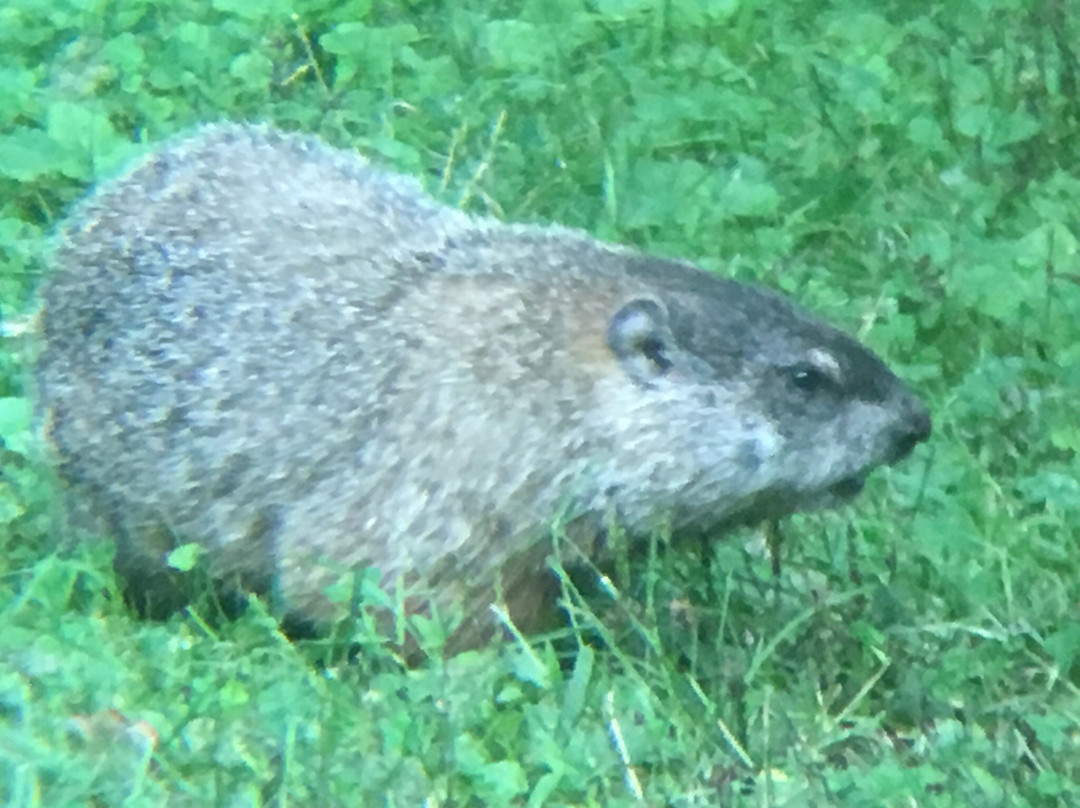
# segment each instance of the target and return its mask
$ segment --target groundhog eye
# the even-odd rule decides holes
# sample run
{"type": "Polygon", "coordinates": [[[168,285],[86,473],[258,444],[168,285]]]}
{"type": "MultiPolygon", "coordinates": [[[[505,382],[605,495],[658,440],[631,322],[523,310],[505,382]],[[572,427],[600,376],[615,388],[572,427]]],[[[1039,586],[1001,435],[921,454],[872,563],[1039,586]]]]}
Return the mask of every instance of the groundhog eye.
{"type": "Polygon", "coordinates": [[[837,386],[836,381],[824,371],[813,365],[803,363],[789,369],[789,381],[799,391],[810,394],[814,394],[834,390],[837,386]]]}

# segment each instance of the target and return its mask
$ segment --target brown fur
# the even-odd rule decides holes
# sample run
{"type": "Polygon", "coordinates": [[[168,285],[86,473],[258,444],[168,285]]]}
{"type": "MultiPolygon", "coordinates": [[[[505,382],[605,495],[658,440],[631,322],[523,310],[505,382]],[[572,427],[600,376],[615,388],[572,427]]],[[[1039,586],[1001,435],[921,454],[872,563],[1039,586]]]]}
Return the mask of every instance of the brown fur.
{"type": "Polygon", "coordinates": [[[528,631],[550,616],[553,587],[545,562],[550,521],[561,513],[587,536],[613,516],[634,535],[645,535],[660,522],[704,530],[831,504],[850,496],[873,467],[899,459],[930,432],[929,418],[919,401],[866,348],[772,294],[709,275],[687,264],[646,257],[568,229],[506,225],[446,208],[424,195],[415,181],[376,170],[352,154],[269,129],[212,126],[170,145],[90,197],[61,231],[52,273],[42,288],[44,341],[36,378],[62,473],[78,497],[118,539],[118,565],[128,576],[155,581],[168,548],[192,540],[204,546],[214,576],[280,594],[289,611],[317,621],[335,614],[323,591],[344,570],[374,566],[389,588],[408,578],[436,605],[464,604],[468,618],[452,647],[474,646],[490,633],[489,604],[501,587],[515,622],[528,631]]]}

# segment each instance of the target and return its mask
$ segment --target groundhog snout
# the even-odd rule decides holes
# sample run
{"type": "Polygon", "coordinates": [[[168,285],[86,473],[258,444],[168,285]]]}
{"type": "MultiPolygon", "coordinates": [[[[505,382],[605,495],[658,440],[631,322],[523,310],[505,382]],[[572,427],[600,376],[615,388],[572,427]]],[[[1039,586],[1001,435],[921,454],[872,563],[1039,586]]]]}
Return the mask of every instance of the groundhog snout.
{"type": "Polygon", "coordinates": [[[916,446],[929,438],[932,430],[932,422],[928,411],[924,405],[913,397],[908,404],[907,410],[899,422],[893,438],[893,449],[889,463],[895,463],[910,455],[916,446]]]}

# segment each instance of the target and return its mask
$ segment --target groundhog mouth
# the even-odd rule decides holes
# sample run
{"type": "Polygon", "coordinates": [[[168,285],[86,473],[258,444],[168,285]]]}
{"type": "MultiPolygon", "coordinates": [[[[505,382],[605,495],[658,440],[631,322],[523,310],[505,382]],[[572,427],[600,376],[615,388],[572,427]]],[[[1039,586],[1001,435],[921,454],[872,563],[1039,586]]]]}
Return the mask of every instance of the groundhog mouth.
{"type": "Polygon", "coordinates": [[[834,497],[841,500],[849,500],[855,497],[863,490],[865,483],[865,476],[861,475],[856,475],[841,480],[831,486],[827,489],[829,494],[834,497]]]}
{"type": "Polygon", "coordinates": [[[838,507],[846,504],[852,500],[863,490],[868,472],[851,475],[829,485],[810,491],[799,491],[792,489],[775,489],[760,492],[743,506],[724,520],[730,524],[753,524],[768,519],[780,519],[801,511],[809,512],[838,507]]]}

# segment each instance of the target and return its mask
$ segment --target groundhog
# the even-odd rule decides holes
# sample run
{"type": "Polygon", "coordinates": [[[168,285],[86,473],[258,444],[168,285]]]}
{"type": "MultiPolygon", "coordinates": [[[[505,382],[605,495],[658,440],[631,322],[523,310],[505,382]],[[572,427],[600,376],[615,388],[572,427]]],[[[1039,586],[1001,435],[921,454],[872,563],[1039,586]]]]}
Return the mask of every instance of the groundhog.
{"type": "Polygon", "coordinates": [[[279,597],[284,611],[318,622],[337,614],[325,588],[350,570],[376,569],[389,592],[404,581],[426,606],[463,608],[465,619],[447,647],[457,651],[485,641],[492,629],[490,605],[498,599],[525,633],[542,624],[555,606],[548,557],[553,519],[574,526],[576,536],[601,535],[612,519],[634,537],[657,529],[710,531],[842,502],[857,494],[871,469],[901,459],[930,434],[928,411],[871,351],[772,293],[721,278],[683,262],[649,257],[566,228],[502,224],[438,204],[412,179],[379,170],[355,154],[268,128],[216,124],[170,144],[93,194],[60,230],[52,270],[43,283],[43,341],[36,374],[44,424],[69,489],[116,537],[118,570],[154,593],[172,548],[192,541],[202,546],[213,577],[279,597]]]}

